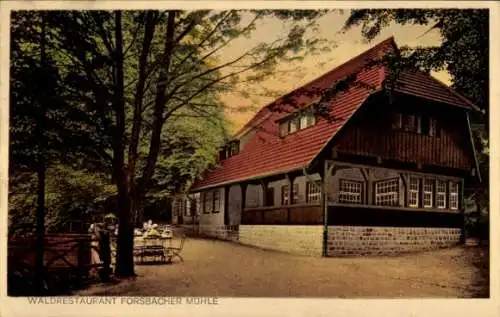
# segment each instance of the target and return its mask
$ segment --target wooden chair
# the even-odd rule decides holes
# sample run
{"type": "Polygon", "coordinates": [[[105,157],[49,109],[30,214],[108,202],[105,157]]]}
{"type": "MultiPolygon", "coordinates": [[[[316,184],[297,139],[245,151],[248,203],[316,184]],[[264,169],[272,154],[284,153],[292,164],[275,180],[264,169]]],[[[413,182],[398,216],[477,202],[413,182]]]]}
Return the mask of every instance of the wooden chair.
{"type": "Polygon", "coordinates": [[[170,246],[166,248],[166,255],[168,262],[172,262],[172,261],[175,257],[179,258],[181,262],[185,262],[180,254],[181,253],[185,243],[186,235],[184,234],[182,234],[179,245],[177,246],[170,246]]]}

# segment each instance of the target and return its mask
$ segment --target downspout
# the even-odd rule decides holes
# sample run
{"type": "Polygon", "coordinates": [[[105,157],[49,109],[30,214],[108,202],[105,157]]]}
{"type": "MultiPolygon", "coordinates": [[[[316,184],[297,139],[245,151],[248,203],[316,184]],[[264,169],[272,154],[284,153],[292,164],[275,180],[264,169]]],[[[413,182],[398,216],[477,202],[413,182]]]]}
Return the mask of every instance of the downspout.
{"type": "MultiPolygon", "coordinates": [[[[322,256],[327,258],[328,254],[328,243],[327,245],[328,239],[328,207],[326,193],[326,187],[324,179],[322,179],[319,183],[321,189],[323,213],[323,231],[322,256]]],[[[307,172],[305,166],[302,170],[305,177],[312,183],[318,185],[317,181],[312,178],[307,172]]],[[[327,177],[325,172],[323,178],[327,177]]]]}
{"type": "Polygon", "coordinates": [[[466,240],[466,226],[465,207],[465,201],[464,192],[465,194],[464,185],[465,183],[463,177],[461,180],[461,195],[460,204],[462,216],[462,230],[460,238],[460,242],[461,244],[465,244],[466,240]]]}
{"type": "Polygon", "coordinates": [[[470,122],[469,114],[467,112],[466,114],[467,124],[468,126],[470,138],[471,143],[474,156],[475,163],[477,172],[477,177],[478,175],[479,182],[482,182],[481,175],[479,167],[479,162],[477,158],[476,150],[470,122]]]}

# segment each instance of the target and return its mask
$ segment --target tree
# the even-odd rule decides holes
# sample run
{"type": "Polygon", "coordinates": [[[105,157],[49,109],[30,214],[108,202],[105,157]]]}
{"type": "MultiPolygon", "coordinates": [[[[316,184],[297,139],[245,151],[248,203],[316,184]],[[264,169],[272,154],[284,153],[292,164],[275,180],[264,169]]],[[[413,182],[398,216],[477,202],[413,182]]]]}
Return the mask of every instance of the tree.
{"type": "MultiPolygon", "coordinates": [[[[293,62],[313,52],[326,43],[314,37],[308,38],[306,33],[326,11],[231,11],[218,12],[208,11],[187,11],[105,12],[101,11],[83,12],[50,12],[48,19],[56,34],[53,45],[59,49],[56,53],[64,79],[68,105],[66,117],[73,123],[70,128],[76,148],[98,169],[109,171],[117,189],[120,229],[118,245],[116,274],[121,277],[134,275],[132,251],[133,247],[133,214],[140,209],[146,194],[154,182],[155,173],[165,140],[168,123],[177,121],[178,117],[186,112],[204,114],[223,106],[214,96],[232,89],[239,84],[259,82],[271,76],[281,62],[293,62]],[[259,43],[231,60],[221,59],[220,51],[241,37],[250,36],[258,21],[266,17],[281,19],[288,27],[288,33],[269,43],[259,43]]],[[[175,138],[173,144],[181,140],[175,138]]]]}
{"type": "Polygon", "coordinates": [[[60,102],[54,98],[58,92],[59,75],[52,60],[48,55],[48,47],[47,43],[49,36],[44,14],[23,13],[19,14],[14,13],[15,21],[11,26],[12,38],[11,45],[12,59],[16,61],[11,64],[11,118],[19,124],[10,125],[11,140],[16,140],[11,143],[10,167],[11,171],[15,167],[36,171],[37,179],[36,222],[35,283],[38,290],[42,291],[44,270],[43,266],[45,226],[45,177],[48,159],[55,156],[55,151],[58,141],[54,139],[47,118],[51,115],[56,118],[60,102]]]}
{"type": "Polygon", "coordinates": [[[344,25],[344,31],[361,25],[361,33],[364,38],[369,41],[375,38],[383,28],[388,27],[391,23],[402,24],[431,25],[429,30],[437,30],[441,36],[442,44],[432,47],[401,47],[401,63],[413,67],[417,67],[424,70],[432,70],[436,71],[445,70],[451,75],[453,88],[473,102],[484,111],[482,115],[475,114],[471,117],[472,127],[480,171],[483,181],[473,195],[478,206],[484,206],[488,204],[489,190],[489,152],[488,148],[489,130],[489,13],[487,9],[365,9],[361,10],[353,10],[344,25]]]}

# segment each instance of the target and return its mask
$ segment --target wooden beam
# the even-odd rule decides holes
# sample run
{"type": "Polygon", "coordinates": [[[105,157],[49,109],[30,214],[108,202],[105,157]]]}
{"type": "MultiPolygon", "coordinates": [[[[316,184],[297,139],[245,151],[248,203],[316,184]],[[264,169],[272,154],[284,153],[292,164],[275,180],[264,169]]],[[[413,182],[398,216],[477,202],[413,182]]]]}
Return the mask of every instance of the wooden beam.
{"type": "Polygon", "coordinates": [[[268,206],[267,195],[267,191],[269,182],[261,179],[260,182],[260,183],[262,190],[263,194],[262,199],[262,206],[268,206]]]}
{"type": "Polygon", "coordinates": [[[240,184],[241,190],[241,212],[243,213],[245,211],[246,207],[246,195],[248,184],[246,183],[242,183],[240,184]]]}
{"type": "Polygon", "coordinates": [[[324,161],[324,177],[322,182],[321,183],[322,187],[321,188],[321,200],[323,212],[323,250],[322,254],[324,258],[328,256],[328,200],[326,188],[326,178],[328,174],[328,163],[324,161]]]}
{"type": "Polygon", "coordinates": [[[372,175],[369,168],[359,168],[362,174],[365,181],[365,194],[364,201],[369,204],[372,204],[372,179],[372,175]]]}
{"type": "Polygon", "coordinates": [[[224,215],[224,223],[225,225],[229,225],[229,196],[230,186],[225,186],[223,187],[224,195],[224,211],[223,209],[224,215]]]}
{"type": "Polygon", "coordinates": [[[343,162],[331,160],[328,162],[332,163],[341,168],[353,168],[357,167],[372,168],[382,168],[398,172],[405,173],[410,173],[413,175],[423,177],[427,176],[438,178],[445,180],[450,180],[459,181],[463,178],[461,177],[449,176],[440,174],[428,173],[422,173],[406,170],[394,168],[386,167],[380,167],[361,164],[343,162]]]}
{"type": "Polygon", "coordinates": [[[288,205],[292,205],[293,203],[293,184],[295,177],[295,176],[288,173],[284,175],[288,182],[288,191],[289,189],[288,196],[288,205]]]}

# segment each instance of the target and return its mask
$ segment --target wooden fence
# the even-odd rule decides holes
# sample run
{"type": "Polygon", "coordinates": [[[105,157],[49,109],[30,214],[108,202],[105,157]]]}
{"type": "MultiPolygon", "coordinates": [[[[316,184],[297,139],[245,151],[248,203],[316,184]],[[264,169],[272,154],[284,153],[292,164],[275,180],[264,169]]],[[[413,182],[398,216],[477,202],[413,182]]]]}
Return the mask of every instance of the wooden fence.
{"type": "MultiPolygon", "coordinates": [[[[77,288],[83,285],[85,281],[89,279],[91,270],[96,269],[101,280],[105,280],[109,279],[111,271],[110,267],[111,263],[110,246],[109,234],[103,234],[96,238],[88,234],[53,234],[46,235],[44,243],[44,282],[47,289],[51,289],[61,287],[54,284],[64,278],[64,286],[77,288]]],[[[10,237],[8,243],[8,267],[9,279],[8,284],[10,289],[13,283],[18,283],[22,280],[24,284],[30,285],[35,279],[34,271],[35,273],[36,242],[34,236],[24,236],[20,237],[10,237]]]]}

